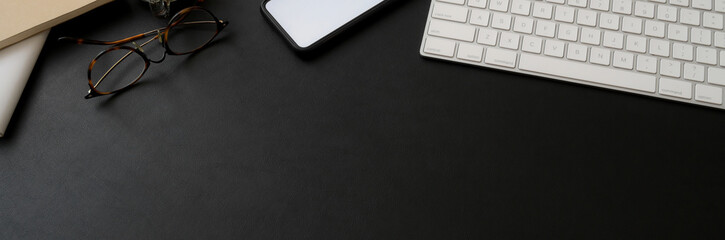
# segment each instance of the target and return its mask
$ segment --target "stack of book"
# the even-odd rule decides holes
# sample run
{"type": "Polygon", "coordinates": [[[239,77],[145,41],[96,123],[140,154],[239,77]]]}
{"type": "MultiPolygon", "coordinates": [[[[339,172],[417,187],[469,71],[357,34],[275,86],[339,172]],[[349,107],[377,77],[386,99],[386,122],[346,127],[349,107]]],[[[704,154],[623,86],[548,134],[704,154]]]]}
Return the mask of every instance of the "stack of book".
{"type": "Polygon", "coordinates": [[[0,137],[5,136],[5,131],[19,99],[48,34],[50,28],[56,25],[73,18],[113,0],[0,0],[0,24],[0,40],[0,137]]]}

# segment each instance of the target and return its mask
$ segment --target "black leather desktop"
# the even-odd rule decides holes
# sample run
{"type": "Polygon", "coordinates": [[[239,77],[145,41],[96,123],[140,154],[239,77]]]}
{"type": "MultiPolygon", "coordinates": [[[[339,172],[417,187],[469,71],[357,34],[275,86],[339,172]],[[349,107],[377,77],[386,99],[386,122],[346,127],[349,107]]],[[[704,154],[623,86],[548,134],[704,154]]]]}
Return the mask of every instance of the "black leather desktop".
{"type": "Polygon", "coordinates": [[[259,1],[207,1],[204,6],[231,23],[212,46],[192,56],[170,56],[163,64],[153,64],[140,84],[122,94],[85,100],[87,63],[105,47],[60,43],[52,40],[64,35],[111,41],[165,25],[164,21],[151,17],[145,6],[136,0],[119,0],[54,28],[34,70],[4,138],[0,138],[0,239],[725,239],[725,115],[722,111],[545,79],[421,58],[418,52],[430,0],[402,1],[344,35],[316,55],[297,56],[260,14],[259,1]]]}

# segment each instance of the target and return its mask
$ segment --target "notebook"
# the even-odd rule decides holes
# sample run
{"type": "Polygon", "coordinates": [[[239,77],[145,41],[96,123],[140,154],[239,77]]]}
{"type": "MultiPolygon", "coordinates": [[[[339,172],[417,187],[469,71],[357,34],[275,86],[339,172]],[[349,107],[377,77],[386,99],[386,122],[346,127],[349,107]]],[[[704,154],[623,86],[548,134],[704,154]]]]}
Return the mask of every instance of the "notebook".
{"type": "Polygon", "coordinates": [[[4,136],[8,124],[22,92],[48,35],[49,29],[32,37],[0,50],[0,137],[4,136]]]}
{"type": "Polygon", "coordinates": [[[73,18],[113,0],[0,0],[0,49],[4,48],[14,43],[35,35],[56,25],[73,18]]]}

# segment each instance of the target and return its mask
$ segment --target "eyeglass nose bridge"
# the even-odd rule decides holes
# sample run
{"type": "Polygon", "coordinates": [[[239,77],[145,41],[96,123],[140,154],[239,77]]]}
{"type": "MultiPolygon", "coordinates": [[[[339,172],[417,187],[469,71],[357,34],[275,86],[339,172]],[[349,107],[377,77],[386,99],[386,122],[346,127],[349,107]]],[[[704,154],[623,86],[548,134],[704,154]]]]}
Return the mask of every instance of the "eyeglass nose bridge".
{"type": "Polygon", "coordinates": [[[158,38],[160,44],[161,43],[163,45],[165,41],[165,36],[168,30],[168,28],[164,31],[163,31],[160,29],[156,29],[157,35],[156,37],[158,38]]]}
{"type": "Polygon", "coordinates": [[[133,46],[134,44],[135,49],[139,50],[141,53],[145,53],[143,47],[136,43],[136,42],[131,42],[133,46]]]}

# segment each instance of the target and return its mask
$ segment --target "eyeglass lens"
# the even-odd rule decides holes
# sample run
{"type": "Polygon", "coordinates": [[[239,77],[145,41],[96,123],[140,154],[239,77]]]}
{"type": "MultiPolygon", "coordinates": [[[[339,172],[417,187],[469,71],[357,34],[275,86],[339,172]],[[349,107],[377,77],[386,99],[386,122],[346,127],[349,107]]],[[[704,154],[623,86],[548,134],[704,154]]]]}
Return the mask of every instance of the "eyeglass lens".
{"type": "Polygon", "coordinates": [[[170,50],[177,54],[185,54],[197,50],[210,42],[217,32],[217,22],[213,16],[207,11],[200,9],[194,9],[184,14],[180,14],[171,20],[171,27],[168,32],[167,45],[170,50]]]}
{"type": "Polygon", "coordinates": [[[102,92],[111,92],[119,90],[135,82],[144,72],[146,67],[146,63],[142,56],[132,50],[126,49],[118,49],[106,52],[97,58],[90,73],[91,75],[91,82],[96,90],[102,92]]]}

